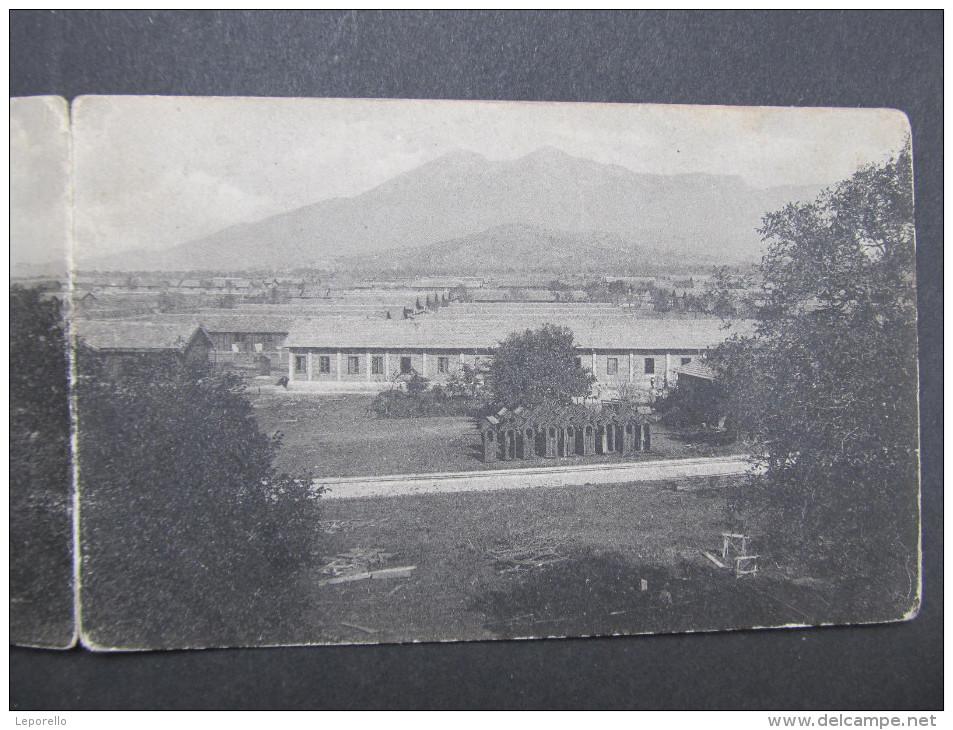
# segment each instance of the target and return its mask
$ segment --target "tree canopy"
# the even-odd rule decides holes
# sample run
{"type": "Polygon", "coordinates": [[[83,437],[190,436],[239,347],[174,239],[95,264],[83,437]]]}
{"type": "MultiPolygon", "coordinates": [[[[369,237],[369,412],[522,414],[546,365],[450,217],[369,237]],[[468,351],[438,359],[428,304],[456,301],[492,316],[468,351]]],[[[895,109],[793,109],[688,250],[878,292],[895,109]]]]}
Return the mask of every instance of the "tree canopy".
{"type": "Polygon", "coordinates": [[[71,503],[72,492],[68,364],[60,302],[37,288],[10,287],[10,468],[9,472],[10,536],[10,616],[11,638],[33,644],[60,647],[68,645],[73,635],[73,571],[71,503]]]}
{"type": "Polygon", "coordinates": [[[487,374],[487,382],[495,405],[517,406],[523,405],[528,407],[545,404],[569,404],[574,397],[587,396],[596,378],[578,363],[573,334],[568,328],[548,324],[538,329],[511,334],[500,344],[487,374]]]}
{"type": "Polygon", "coordinates": [[[911,556],[916,550],[916,497],[918,486],[918,443],[915,255],[911,157],[909,147],[881,164],[869,165],[809,203],[793,203],[764,217],[761,232],[768,248],[761,265],[763,288],[755,335],[732,339],[708,354],[727,386],[729,415],[750,438],[757,457],[767,466],[766,481],[778,519],[779,535],[803,541],[835,541],[849,560],[881,550],[911,556]]]}
{"type": "Polygon", "coordinates": [[[243,643],[256,632],[274,632],[280,611],[273,603],[283,580],[287,582],[308,551],[313,515],[309,480],[279,474],[271,467],[280,441],[261,433],[240,377],[226,373],[211,373],[207,366],[146,356],[119,375],[107,375],[96,353],[78,348],[78,421],[80,486],[83,494],[82,528],[85,626],[95,641],[108,644],[113,629],[133,617],[162,616],[162,621],[141,620],[126,633],[152,646],[181,645],[183,641],[243,643]]]}

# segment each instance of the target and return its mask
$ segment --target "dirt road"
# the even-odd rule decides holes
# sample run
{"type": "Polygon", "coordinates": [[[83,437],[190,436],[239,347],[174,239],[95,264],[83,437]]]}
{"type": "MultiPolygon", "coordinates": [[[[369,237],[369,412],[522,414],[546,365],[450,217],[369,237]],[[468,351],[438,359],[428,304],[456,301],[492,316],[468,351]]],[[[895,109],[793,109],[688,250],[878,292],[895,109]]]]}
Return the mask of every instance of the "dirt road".
{"type": "Polygon", "coordinates": [[[605,484],[682,479],[690,477],[723,476],[743,474],[752,467],[744,456],[729,456],[662,460],[615,464],[580,465],[522,468],[487,471],[454,472],[316,479],[315,483],[327,487],[326,499],[345,499],[399,496],[413,494],[481,491],[594,484],[605,484]]]}

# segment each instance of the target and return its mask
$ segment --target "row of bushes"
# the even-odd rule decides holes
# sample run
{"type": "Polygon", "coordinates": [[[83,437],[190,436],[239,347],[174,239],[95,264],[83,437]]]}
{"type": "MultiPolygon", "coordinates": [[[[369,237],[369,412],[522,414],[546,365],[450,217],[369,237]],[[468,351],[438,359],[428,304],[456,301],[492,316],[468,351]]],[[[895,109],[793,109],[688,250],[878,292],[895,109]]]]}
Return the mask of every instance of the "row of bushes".
{"type": "Polygon", "coordinates": [[[373,402],[372,409],[380,418],[400,418],[450,416],[477,416],[484,410],[485,404],[482,399],[463,395],[450,395],[438,385],[430,389],[416,392],[407,392],[399,390],[393,390],[380,393],[373,402]]]}

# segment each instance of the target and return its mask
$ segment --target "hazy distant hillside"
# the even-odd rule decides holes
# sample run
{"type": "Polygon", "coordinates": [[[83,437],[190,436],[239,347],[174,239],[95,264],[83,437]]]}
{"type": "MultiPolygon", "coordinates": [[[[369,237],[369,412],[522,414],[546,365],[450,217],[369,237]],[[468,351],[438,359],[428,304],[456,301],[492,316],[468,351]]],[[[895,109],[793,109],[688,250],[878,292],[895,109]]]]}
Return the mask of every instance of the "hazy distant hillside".
{"type": "Polygon", "coordinates": [[[370,278],[429,276],[467,276],[536,274],[596,276],[607,274],[638,276],[698,271],[719,264],[717,259],[657,251],[635,245],[630,240],[611,234],[596,232],[576,233],[555,231],[524,225],[513,224],[495,227],[475,234],[410,249],[395,249],[368,256],[354,256],[342,258],[336,263],[354,274],[370,278]]]}
{"type": "Polygon", "coordinates": [[[731,261],[757,258],[761,247],[755,230],[763,214],[797,198],[812,197],[817,191],[803,188],[754,189],[737,177],[697,174],[673,176],[638,174],[625,168],[573,157],[549,147],[514,161],[493,162],[471,152],[454,152],[400,175],[356,197],[327,200],[249,224],[240,224],[164,252],[133,252],[85,263],[104,269],[220,269],[225,263],[238,269],[272,265],[292,267],[321,265],[341,256],[370,255],[396,248],[409,249],[466,237],[501,226],[518,225],[591,237],[594,232],[616,237],[627,245],[652,251],[669,250],[681,255],[700,255],[731,261]]]}

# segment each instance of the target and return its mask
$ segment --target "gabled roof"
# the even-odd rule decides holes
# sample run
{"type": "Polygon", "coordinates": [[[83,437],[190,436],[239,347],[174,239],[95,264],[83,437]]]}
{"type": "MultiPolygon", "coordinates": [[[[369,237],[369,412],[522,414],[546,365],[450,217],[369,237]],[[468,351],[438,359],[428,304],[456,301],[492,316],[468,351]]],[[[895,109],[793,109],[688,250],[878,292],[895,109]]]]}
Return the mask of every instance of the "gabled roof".
{"type": "Polygon", "coordinates": [[[327,318],[294,324],[285,343],[288,347],[333,348],[431,349],[474,350],[495,349],[508,334],[538,328],[547,323],[566,326],[573,332],[576,345],[583,350],[618,350],[692,351],[706,349],[721,342],[732,333],[748,329],[746,323],[738,323],[730,331],[722,330],[720,321],[708,319],[645,319],[628,316],[599,316],[581,317],[504,313],[495,317],[453,318],[442,319],[439,315],[422,320],[371,320],[354,317],[327,318]]]}
{"type": "Polygon", "coordinates": [[[471,296],[474,302],[488,301],[493,302],[508,301],[512,298],[509,290],[499,289],[479,289],[471,292],[471,296]]]}
{"type": "Polygon", "coordinates": [[[288,332],[294,321],[293,317],[274,314],[212,313],[200,313],[193,315],[193,319],[198,321],[207,332],[266,333],[284,334],[288,332]]]}
{"type": "Polygon", "coordinates": [[[194,329],[200,325],[207,333],[255,333],[286,334],[295,319],[295,315],[272,313],[244,313],[234,310],[220,310],[189,313],[149,314],[133,321],[148,321],[163,324],[173,324],[194,329]]]}
{"type": "Polygon", "coordinates": [[[85,320],[77,318],[72,321],[76,337],[92,349],[99,351],[157,352],[162,351],[184,352],[197,339],[204,339],[208,345],[212,344],[207,332],[200,327],[171,323],[158,323],[146,321],[111,320],[85,320]]]}
{"type": "Polygon", "coordinates": [[[466,283],[462,278],[450,277],[423,277],[413,280],[410,284],[413,288],[434,289],[452,289],[466,283]]]}
{"type": "Polygon", "coordinates": [[[543,429],[553,427],[558,428],[571,427],[578,428],[590,425],[621,424],[636,422],[643,423],[647,420],[645,414],[639,412],[636,406],[628,404],[615,408],[603,408],[600,412],[582,404],[543,405],[528,409],[521,407],[511,410],[504,408],[495,414],[481,419],[479,426],[481,431],[515,428],[519,429],[530,427],[543,429]]]}
{"type": "Polygon", "coordinates": [[[702,379],[711,380],[716,380],[716,373],[709,367],[701,363],[697,363],[693,362],[679,368],[678,371],[679,375],[685,375],[702,379]]]}

